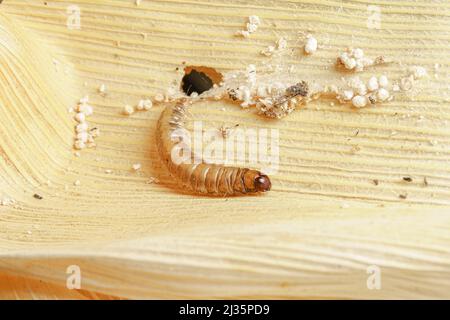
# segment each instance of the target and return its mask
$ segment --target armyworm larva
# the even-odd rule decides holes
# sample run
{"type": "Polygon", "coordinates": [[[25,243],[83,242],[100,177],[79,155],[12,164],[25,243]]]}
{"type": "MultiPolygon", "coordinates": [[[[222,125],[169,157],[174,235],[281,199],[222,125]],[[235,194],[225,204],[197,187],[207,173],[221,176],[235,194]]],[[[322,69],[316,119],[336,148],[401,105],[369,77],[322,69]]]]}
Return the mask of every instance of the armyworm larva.
{"type": "Polygon", "coordinates": [[[163,162],[165,163],[173,177],[177,179],[183,186],[196,193],[206,194],[216,196],[227,196],[259,193],[269,191],[271,187],[271,182],[268,176],[263,174],[259,171],[246,168],[232,167],[214,164],[209,164],[202,161],[195,161],[196,154],[191,153],[189,161],[184,161],[180,163],[174,160],[173,154],[181,140],[179,134],[180,130],[185,130],[185,124],[187,116],[187,110],[190,106],[185,102],[177,102],[176,104],[168,106],[163,112],[159,120],[157,128],[158,149],[163,162]]]}

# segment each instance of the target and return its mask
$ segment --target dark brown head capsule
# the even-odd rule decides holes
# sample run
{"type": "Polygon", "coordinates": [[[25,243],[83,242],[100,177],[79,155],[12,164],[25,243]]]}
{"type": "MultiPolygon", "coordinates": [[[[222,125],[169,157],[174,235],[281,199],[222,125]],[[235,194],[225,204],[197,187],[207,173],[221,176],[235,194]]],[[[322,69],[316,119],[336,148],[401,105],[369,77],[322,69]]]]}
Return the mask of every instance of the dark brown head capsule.
{"type": "Polygon", "coordinates": [[[254,181],[255,190],[258,192],[265,192],[270,191],[271,187],[271,182],[268,176],[263,174],[262,174],[258,176],[257,176],[254,181]]]}
{"type": "Polygon", "coordinates": [[[254,170],[248,170],[244,175],[244,181],[245,191],[249,193],[264,192],[268,192],[271,188],[271,182],[268,176],[258,171],[254,170]]]}

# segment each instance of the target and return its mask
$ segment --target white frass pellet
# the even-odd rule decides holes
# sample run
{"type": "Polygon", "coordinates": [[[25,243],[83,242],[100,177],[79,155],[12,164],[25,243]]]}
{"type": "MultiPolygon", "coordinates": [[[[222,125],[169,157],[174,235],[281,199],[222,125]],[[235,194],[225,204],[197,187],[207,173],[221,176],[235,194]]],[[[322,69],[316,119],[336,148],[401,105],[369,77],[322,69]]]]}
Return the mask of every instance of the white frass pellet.
{"type": "Polygon", "coordinates": [[[378,80],[379,86],[384,88],[388,86],[389,82],[388,78],[386,77],[388,76],[382,75],[381,75],[378,80]]]}
{"type": "Polygon", "coordinates": [[[137,105],[136,108],[139,112],[140,111],[144,110],[143,100],[140,100],[137,105]]]}
{"type": "Polygon", "coordinates": [[[136,163],[132,165],[132,169],[135,171],[137,171],[141,169],[141,165],[140,163],[136,163]]]}
{"type": "Polygon", "coordinates": [[[123,111],[124,114],[126,115],[130,115],[134,113],[134,111],[133,107],[129,105],[125,105],[123,111]]]}
{"type": "Polygon", "coordinates": [[[385,89],[384,88],[380,88],[377,92],[377,99],[379,99],[381,101],[386,101],[390,96],[389,92],[385,89]]]}
{"type": "Polygon", "coordinates": [[[101,84],[98,90],[100,94],[105,94],[106,92],[106,86],[105,84],[101,84]]]}
{"type": "Polygon", "coordinates": [[[373,76],[368,80],[367,89],[370,91],[374,91],[378,89],[379,87],[378,81],[377,77],[373,76]]]}
{"type": "Polygon", "coordinates": [[[75,114],[74,119],[78,122],[83,123],[81,122],[85,122],[86,118],[85,114],[81,112],[79,112],[75,114]]]}
{"type": "Polygon", "coordinates": [[[367,98],[364,96],[358,95],[354,97],[353,97],[352,101],[352,105],[355,107],[360,108],[365,107],[367,104],[367,98]]]}
{"type": "Polygon", "coordinates": [[[344,90],[342,96],[344,100],[348,101],[352,99],[354,95],[353,90],[344,90]]]}
{"type": "Polygon", "coordinates": [[[317,50],[318,43],[316,39],[312,36],[308,36],[304,49],[304,51],[308,54],[312,54],[316,52],[317,50]]]}

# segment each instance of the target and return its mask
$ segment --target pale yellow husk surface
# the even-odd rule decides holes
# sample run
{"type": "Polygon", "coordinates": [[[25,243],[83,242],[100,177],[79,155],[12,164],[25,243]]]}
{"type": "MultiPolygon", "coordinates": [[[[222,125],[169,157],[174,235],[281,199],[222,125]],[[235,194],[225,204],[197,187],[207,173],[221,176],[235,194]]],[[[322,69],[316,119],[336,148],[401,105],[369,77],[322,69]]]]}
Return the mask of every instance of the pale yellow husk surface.
{"type": "Polygon", "coordinates": [[[381,29],[367,28],[370,1],[280,1],[143,0],[139,7],[131,0],[60,1],[6,0],[0,5],[0,197],[15,198],[16,206],[0,206],[0,298],[286,298],[450,298],[450,116],[449,95],[450,3],[446,1],[377,1],[381,11],[381,29]],[[284,35],[292,52],[284,62],[296,65],[295,73],[323,79],[336,75],[333,64],[338,53],[349,46],[362,47],[369,56],[385,55],[396,62],[367,72],[385,73],[394,78],[402,76],[408,64],[425,66],[429,75],[411,96],[401,95],[385,105],[358,110],[321,100],[310,103],[281,121],[268,121],[227,101],[199,105],[193,113],[211,127],[238,123],[244,127],[278,128],[280,132],[280,170],[272,176],[273,190],[263,197],[211,198],[181,193],[158,159],[155,137],[156,122],[164,105],[128,117],[120,114],[125,104],[134,105],[143,98],[164,90],[180,77],[175,69],[183,63],[208,66],[225,73],[269,60],[258,53],[284,35]],[[87,93],[96,111],[88,121],[102,130],[95,149],[83,150],[80,157],[73,156],[73,115],[66,110],[87,93]],[[319,41],[319,51],[309,58],[302,55],[299,31],[312,32],[319,41]],[[233,36],[253,13],[261,18],[261,26],[248,40],[233,36]],[[67,266],[78,265],[82,272],[82,292],[66,290],[67,266]],[[381,290],[367,289],[367,267],[375,265],[381,269],[381,290]],[[67,29],[68,5],[77,5],[81,10],[81,30],[67,29]],[[101,83],[108,86],[105,98],[96,92],[101,83]],[[143,169],[134,173],[131,166],[140,162],[143,169]],[[151,177],[157,177],[161,183],[146,184],[151,177]],[[410,183],[401,180],[405,175],[414,178],[410,183]]]}

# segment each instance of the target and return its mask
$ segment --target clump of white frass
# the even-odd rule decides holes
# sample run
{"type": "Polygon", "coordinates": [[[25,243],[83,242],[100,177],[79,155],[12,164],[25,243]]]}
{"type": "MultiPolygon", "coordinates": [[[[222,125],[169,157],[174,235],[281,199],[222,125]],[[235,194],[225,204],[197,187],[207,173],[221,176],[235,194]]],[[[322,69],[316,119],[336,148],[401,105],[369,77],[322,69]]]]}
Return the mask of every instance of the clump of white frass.
{"type": "MultiPolygon", "coordinates": [[[[125,105],[122,110],[122,114],[129,116],[135,113],[135,111],[146,111],[150,110],[153,106],[153,102],[152,99],[151,99],[145,98],[147,99],[140,99],[136,106],[134,107],[128,104],[125,105]]],[[[165,99],[164,95],[160,93],[159,92],[156,96],[155,94],[154,100],[158,102],[163,102],[165,99]]]]}
{"type": "Polygon", "coordinates": [[[79,102],[76,108],[76,113],[74,117],[75,121],[79,123],[75,127],[75,135],[74,148],[78,150],[83,149],[87,147],[95,147],[95,137],[97,137],[100,132],[96,128],[89,130],[89,125],[86,118],[93,114],[93,107],[89,103],[89,97],[85,95],[79,102]]]}
{"type": "Polygon", "coordinates": [[[387,101],[392,98],[392,97],[389,91],[389,81],[386,75],[382,75],[378,77],[374,75],[368,79],[367,83],[364,83],[359,77],[355,77],[350,79],[347,84],[349,88],[346,88],[338,92],[337,96],[338,100],[342,103],[351,102],[352,106],[358,108],[366,107],[371,104],[375,104],[378,102],[382,102],[387,101]]]}
{"type": "Polygon", "coordinates": [[[359,72],[364,70],[366,67],[378,64],[384,63],[385,61],[383,56],[380,56],[375,59],[370,58],[365,56],[364,51],[360,48],[351,49],[353,48],[341,53],[337,59],[338,65],[342,65],[346,69],[359,72]]]}
{"type": "Polygon", "coordinates": [[[252,33],[256,32],[260,24],[260,20],[258,16],[254,15],[252,15],[248,17],[248,21],[246,24],[246,29],[244,30],[240,30],[236,32],[236,35],[241,36],[245,38],[248,38],[252,33]]]}
{"type": "Polygon", "coordinates": [[[153,106],[152,100],[148,99],[141,99],[138,103],[138,104],[136,108],[139,111],[146,111],[150,110],[153,106]]]}

